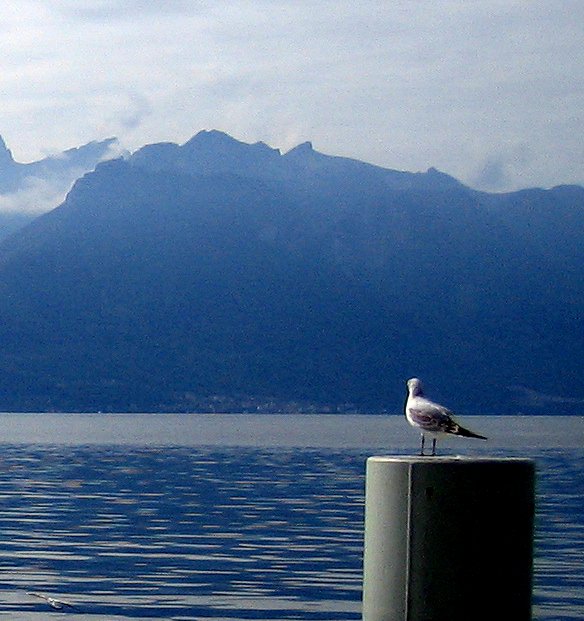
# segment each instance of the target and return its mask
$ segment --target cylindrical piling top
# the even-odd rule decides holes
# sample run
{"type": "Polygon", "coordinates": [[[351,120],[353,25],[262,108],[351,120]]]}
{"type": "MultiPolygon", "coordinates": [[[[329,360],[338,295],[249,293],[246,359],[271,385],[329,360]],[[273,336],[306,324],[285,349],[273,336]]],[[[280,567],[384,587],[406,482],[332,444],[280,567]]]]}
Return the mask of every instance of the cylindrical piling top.
{"type": "Polygon", "coordinates": [[[382,455],[378,456],[370,456],[367,461],[383,463],[387,462],[394,463],[403,463],[407,464],[416,463],[477,463],[512,463],[516,462],[533,464],[533,460],[529,458],[509,457],[485,456],[449,455],[448,456],[412,455],[385,456],[382,455]]]}
{"type": "Polygon", "coordinates": [[[514,457],[449,455],[435,456],[405,455],[401,456],[369,456],[367,463],[365,516],[363,621],[489,621],[502,618],[527,621],[531,618],[531,586],[535,465],[532,459],[514,457]]]}

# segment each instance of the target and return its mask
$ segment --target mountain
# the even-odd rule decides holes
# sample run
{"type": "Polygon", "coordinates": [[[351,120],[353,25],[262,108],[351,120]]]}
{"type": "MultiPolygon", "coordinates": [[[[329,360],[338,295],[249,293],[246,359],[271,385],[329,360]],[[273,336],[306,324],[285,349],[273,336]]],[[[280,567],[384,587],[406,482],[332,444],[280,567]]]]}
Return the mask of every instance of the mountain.
{"type": "Polygon", "coordinates": [[[16,162],[0,135],[0,240],[32,220],[40,213],[48,211],[60,203],[75,180],[87,171],[93,170],[98,162],[109,156],[117,143],[117,139],[113,138],[80,146],[35,162],[25,163],[16,162]]]}
{"type": "Polygon", "coordinates": [[[284,154],[261,143],[248,145],[217,131],[201,132],[183,145],[165,143],[146,146],[128,158],[105,162],[76,182],[63,204],[0,243],[0,407],[6,410],[89,410],[118,411],[301,409],[400,412],[406,379],[416,374],[426,380],[433,395],[462,413],[569,413],[582,410],[584,391],[581,363],[584,354],[582,254],[584,223],[584,188],[570,186],[497,195],[474,191],[434,168],[422,174],[389,170],[354,160],[320,154],[308,142],[284,154]]]}

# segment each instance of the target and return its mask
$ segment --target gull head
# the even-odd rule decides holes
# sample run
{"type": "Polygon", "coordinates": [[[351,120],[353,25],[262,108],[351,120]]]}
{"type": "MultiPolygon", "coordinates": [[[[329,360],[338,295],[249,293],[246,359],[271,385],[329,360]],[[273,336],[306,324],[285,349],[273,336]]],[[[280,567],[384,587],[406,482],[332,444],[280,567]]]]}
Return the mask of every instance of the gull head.
{"type": "Polygon", "coordinates": [[[409,393],[412,397],[421,396],[423,393],[421,380],[417,378],[412,378],[407,381],[407,386],[409,393]]]}

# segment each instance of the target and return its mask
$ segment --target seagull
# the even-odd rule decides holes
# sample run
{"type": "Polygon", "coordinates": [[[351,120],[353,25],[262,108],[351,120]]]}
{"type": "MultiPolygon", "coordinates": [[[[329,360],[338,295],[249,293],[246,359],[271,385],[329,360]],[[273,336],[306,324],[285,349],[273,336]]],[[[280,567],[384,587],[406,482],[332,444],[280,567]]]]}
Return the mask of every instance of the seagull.
{"type": "Polygon", "coordinates": [[[27,592],[27,595],[39,598],[44,600],[53,608],[59,610],[63,609],[65,607],[73,607],[73,604],[62,600],[57,599],[45,594],[36,592],[27,592]]]}
{"type": "Polygon", "coordinates": [[[460,426],[454,418],[453,413],[443,406],[433,402],[424,397],[421,381],[417,378],[412,378],[407,381],[408,397],[405,406],[405,413],[408,423],[421,431],[421,448],[420,455],[424,455],[425,434],[432,436],[432,456],[436,455],[436,443],[437,437],[447,434],[471,438],[488,439],[460,426]]]}

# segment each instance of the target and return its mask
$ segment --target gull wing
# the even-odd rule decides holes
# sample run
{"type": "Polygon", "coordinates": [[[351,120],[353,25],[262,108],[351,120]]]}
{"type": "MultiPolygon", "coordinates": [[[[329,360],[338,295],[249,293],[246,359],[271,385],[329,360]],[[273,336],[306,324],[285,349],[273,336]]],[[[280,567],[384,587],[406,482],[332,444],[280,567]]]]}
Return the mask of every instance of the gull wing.
{"type": "Polygon", "coordinates": [[[416,402],[408,406],[408,412],[413,422],[420,427],[423,431],[439,433],[453,433],[457,426],[452,417],[452,413],[446,408],[428,400],[417,399],[416,402]]]}

